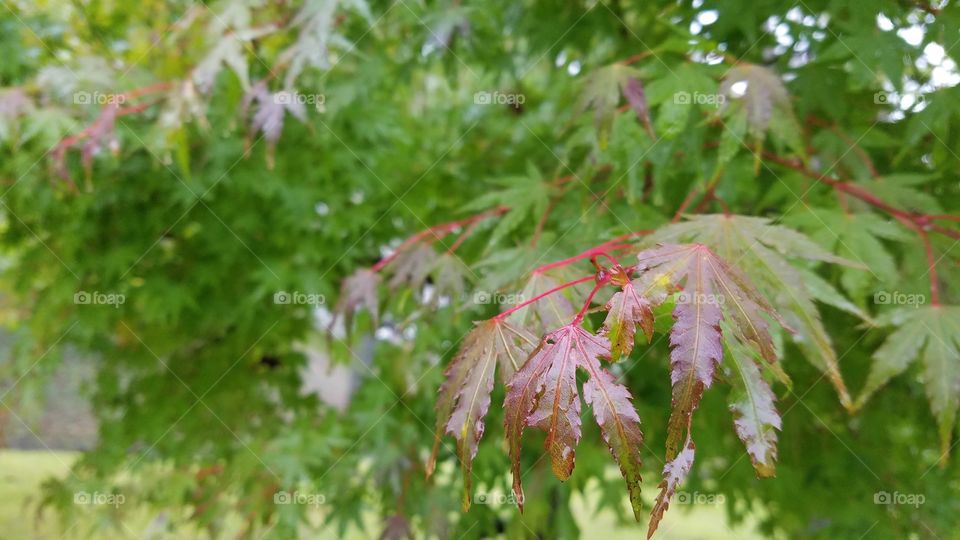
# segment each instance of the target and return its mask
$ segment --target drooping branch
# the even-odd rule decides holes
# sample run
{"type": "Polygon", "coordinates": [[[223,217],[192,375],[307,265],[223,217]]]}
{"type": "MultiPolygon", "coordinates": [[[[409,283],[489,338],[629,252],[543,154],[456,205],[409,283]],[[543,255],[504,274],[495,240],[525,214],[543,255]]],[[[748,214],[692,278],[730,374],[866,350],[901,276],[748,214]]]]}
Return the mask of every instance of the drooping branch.
{"type": "Polygon", "coordinates": [[[595,275],[589,275],[578,279],[561,284],[530,299],[522,302],[500,313],[492,318],[499,320],[506,318],[510,314],[531,304],[545,297],[567,288],[595,279],[595,275]]]}
{"type": "Polygon", "coordinates": [[[870,205],[886,212],[909,228],[917,233],[923,244],[927,260],[932,305],[940,305],[938,276],[936,268],[936,259],[928,231],[934,231],[954,239],[960,240],[960,231],[949,229],[932,222],[937,219],[960,221],[960,216],[944,215],[932,215],[909,212],[898,208],[888,203],[861,186],[848,181],[835,179],[808,169],[803,165],[777,155],[771,152],[763,151],[764,158],[792,169],[818,181],[833,187],[839,193],[848,194],[870,205]]]}
{"type": "Polygon", "coordinates": [[[431,242],[439,240],[448,234],[462,227],[472,225],[489,217],[500,216],[509,210],[509,207],[502,206],[467,218],[432,226],[408,238],[404,241],[391,253],[383,258],[372,267],[371,271],[378,272],[390,263],[402,252],[407,249],[433,235],[431,242]]]}
{"type": "Polygon", "coordinates": [[[648,230],[642,230],[629,233],[610,239],[599,245],[590,248],[574,256],[538,267],[531,271],[532,274],[538,274],[543,273],[552,269],[568,265],[578,261],[590,258],[613,251],[617,251],[633,247],[633,244],[625,243],[625,241],[635,237],[651,234],[654,231],[648,230]]]}

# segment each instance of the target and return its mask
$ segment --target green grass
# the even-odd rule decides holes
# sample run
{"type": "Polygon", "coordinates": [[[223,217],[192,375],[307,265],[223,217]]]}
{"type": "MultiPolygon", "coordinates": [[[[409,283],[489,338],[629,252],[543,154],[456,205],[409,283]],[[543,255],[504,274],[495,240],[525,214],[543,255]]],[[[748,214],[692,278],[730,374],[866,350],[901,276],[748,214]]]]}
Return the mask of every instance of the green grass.
{"type": "MultiPolygon", "coordinates": [[[[84,526],[65,532],[54,514],[49,511],[38,517],[37,510],[41,484],[46,478],[68,476],[70,466],[79,454],[68,452],[2,450],[0,454],[0,532],[3,540],[68,540],[94,537],[100,540],[125,540],[140,539],[151,518],[148,512],[134,512],[121,530],[111,534],[101,531],[92,536],[83,536],[84,526]]],[[[701,506],[690,508],[674,505],[662,522],[656,538],[660,540],[750,540],[761,538],[749,527],[730,527],[721,506],[701,506]]],[[[593,513],[589,508],[593,506],[587,498],[574,499],[574,512],[586,537],[608,540],[633,540],[645,537],[646,525],[618,526],[612,513],[593,513]]],[[[335,532],[318,535],[314,533],[303,537],[323,540],[337,538],[335,532]]],[[[347,537],[351,540],[369,538],[372,534],[355,531],[347,537]]],[[[371,515],[367,520],[372,530],[376,530],[375,518],[371,515]]],[[[175,538],[163,535],[155,538],[175,538]]],[[[190,533],[189,537],[203,538],[190,533]]]]}

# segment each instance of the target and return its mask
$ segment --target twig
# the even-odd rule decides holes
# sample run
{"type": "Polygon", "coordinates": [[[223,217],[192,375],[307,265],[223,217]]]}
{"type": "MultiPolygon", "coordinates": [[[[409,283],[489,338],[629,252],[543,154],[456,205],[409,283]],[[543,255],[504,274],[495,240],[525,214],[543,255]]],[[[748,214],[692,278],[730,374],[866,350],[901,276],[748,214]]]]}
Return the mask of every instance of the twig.
{"type": "Polygon", "coordinates": [[[408,238],[403,242],[390,254],[371,267],[371,271],[378,272],[395,259],[400,253],[429,236],[433,235],[435,240],[438,240],[447,234],[465,225],[472,224],[492,216],[499,216],[509,210],[509,207],[502,206],[467,218],[430,227],[408,238]]]}
{"type": "Polygon", "coordinates": [[[493,319],[501,320],[510,314],[535,302],[549,295],[561,290],[595,279],[595,275],[589,275],[557,286],[545,292],[540,294],[529,300],[522,302],[495,316],[493,319]]]}

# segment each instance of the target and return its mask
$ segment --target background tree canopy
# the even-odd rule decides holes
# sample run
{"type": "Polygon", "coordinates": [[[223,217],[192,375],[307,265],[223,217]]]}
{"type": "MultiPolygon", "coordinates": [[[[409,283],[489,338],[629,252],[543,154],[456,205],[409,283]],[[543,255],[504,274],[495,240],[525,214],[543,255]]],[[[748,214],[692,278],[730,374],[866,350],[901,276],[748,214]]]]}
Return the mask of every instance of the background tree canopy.
{"type": "Polygon", "coordinates": [[[612,516],[633,535],[664,536],[693,508],[721,504],[731,524],[746,521],[764,536],[794,538],[958,538],[957,410],[960,406],[960,150],[957,54],[960,12],[953,2],[836,0],[644,2],[232,0],[209,2],[0,1],[0,197],[3,305],[10,346],[0,376],[5,427],[35,429],[37,403],[58,397],[51,376],[78,355],[96,366],[85,390],[97,420],[97,441],[61,476],[45,482],[35,507],[65,534],[154,538],[312,538],[316,533],[388,538],[590,538],[595,519],[612,516]],[[130,530],[131,516],[147,514],[149,532],[130,530]]]}

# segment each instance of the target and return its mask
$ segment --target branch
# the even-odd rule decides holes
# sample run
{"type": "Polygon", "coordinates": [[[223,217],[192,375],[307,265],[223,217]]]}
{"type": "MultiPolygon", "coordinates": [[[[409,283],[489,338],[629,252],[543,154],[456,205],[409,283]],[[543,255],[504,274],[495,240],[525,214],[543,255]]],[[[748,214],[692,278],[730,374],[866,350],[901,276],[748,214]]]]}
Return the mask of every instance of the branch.
{"type": "Polygon", "coordinates": [[[539,274],[555,268],[564,266],[584,259],[588,259],[610,251],[616,251],[632,247],[632,244],[623,243],[623,241],[639,236],[650,234],[652,230],[640,230],[616,237],[606,241],[601,244],[588,249],[574,256],[541,266],[533,270],[531,274],[539,274]]]}
{"type": "Polygon", "coordinates": [[[503,214],[509,210],[509,207],[502,206],[464,219],[432,226],[408,238],[403,242],[390,254],[382,259],[371,268],[371,271],[378,272],[396,258],[400,253],[429,236],[433,235],[435,240],[440,240],[449,233],[465,225],[470,225],[492,216],[498,216],[503,214]]]}
{"type": "Polygon", "coordinates": [[[827,177],[810,170],[802,165],[769,152],[763,151],[765,158],[792,169],[825,184],[829,185],[839,192],[845,193],[853,196],[868,204],[885,211],[902,223],[916,232],[922,241],[927,259],[932,305],[940,305],[939,287],[935,256],[929,236],[928,229],[955,239],[960,240],[960,231],[946,228],[931,222],[936,219],[943,219],[960,222],[960,217],[949,215],[932,215],[909,212],[895,207],[884,201],[861,186],[848,182],[827,177]]]}
{"type": "Polygon", "coordinates": [[[591,280],[595,280],[595,275],[589,275],[557,286],[545,292],[540,294],[529,300],[522,302],[495,316],[493,319],[500,320],[512,313],[533,303],[547,296],[556,292],[579,284],[591,280]]]}

